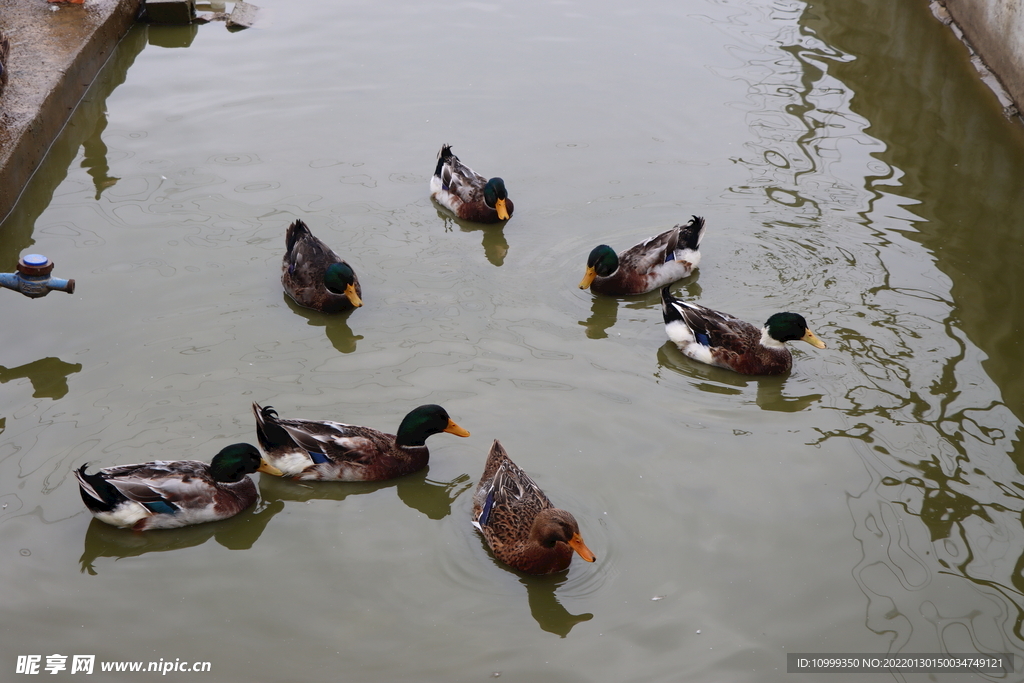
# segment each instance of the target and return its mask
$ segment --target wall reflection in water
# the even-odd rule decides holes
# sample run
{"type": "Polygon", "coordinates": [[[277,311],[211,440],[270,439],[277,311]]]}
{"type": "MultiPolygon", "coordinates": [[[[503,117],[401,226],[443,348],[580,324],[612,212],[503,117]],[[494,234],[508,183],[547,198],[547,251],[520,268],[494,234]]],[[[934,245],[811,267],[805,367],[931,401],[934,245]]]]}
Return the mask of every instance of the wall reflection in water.
{"type": "Polygon", "coordinates": [[[66,178],[73,162],[82,148],[85,157],[81,163],[93,180],[96,198],[99,199],[104,190],[114,185],[118,179],[110,176],[107,149],[102,137],[107,126],[106,101],[113,91],[125,81],[127,71],[146,44],[147,34],[145,26],[136,26],[124,37],[108,63],[103,68],[79,105],[72,119],[50,148],[40,167],[33,176],[14,209],[1,225],[4,239],[0,241],[0,263],[16,263],[18,256],[35,242],[32,236],[36,221],[50,204],[55,190],[66,178]]]}
{"type": "Polygon", "coordinates": [[[840,439],[855,446],[873,482],[848,500],[863,558],[852,571],[868,602],[866,627],[889,638],[891,651],[936,651],[936,639],[947,652],[1023,652],[1024,482],[1024,378],[1019,371],[1024,282],[1024,242],[1019,237],[1024,218],[1024,133],[1001,117],[996,99],[977,80],[964,78],[964,52],[944,26],[922,19],[923,5],[862,0],[823,0],[778,10],[798,12],[795,22],[775,36],[780,49],[744,55],[749,64],[764,64],[766,78],[750,85],[748,122],[755,135],[740,161],[750,169],[750,182],[731,191],[747,199],[761,221],[767,261],[778,260],[780,273],[798,261],[819,274],[814,285],[827,289],[836,276],[861,292],[861,306],[843,312],[823,295],[818,305],[829,309],[841,347],[854,361],[857,373],[840,380],[829,408],[838,410],[845,428],[822,430],[818,446],[840,439]],[[769,228],[782,223],[803,228],[807,238],[794,246],[774,242],[769,228]],[[974,598],[965,600],[963,578],[974,584],[974,598]],[[942,590],[953,577],[961,577],[956,591],[942,590]],[[861,187],[842,179],[863,178],[861,187]]]}

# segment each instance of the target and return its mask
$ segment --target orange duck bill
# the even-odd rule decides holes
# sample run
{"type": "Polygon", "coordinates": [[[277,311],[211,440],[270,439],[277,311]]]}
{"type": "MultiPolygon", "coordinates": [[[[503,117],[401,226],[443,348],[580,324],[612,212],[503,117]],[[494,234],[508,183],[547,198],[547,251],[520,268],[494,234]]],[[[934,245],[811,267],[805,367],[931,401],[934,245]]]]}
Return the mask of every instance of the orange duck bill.
{"type": "Polygon", "coordinates": [[[596,557],[585,544],[580,534],[578,533],[574,533],[568,544],[584,561],[591,562],[595,561],[596,557]]]}
{"type": "Polygon", "coordinates": [[[448,426],[442,431],[453,434],[462,437],[466,437],[470,436],[470,432],[460,426],[449,418],[448,426]]]}
{"type": "Polygon", "coordinates": [[[507,210],[506,203],[504,199],[498,199],[495,203],[495,209],[497,212],[499,220],[509,220],[510,216],[507,210]]]}

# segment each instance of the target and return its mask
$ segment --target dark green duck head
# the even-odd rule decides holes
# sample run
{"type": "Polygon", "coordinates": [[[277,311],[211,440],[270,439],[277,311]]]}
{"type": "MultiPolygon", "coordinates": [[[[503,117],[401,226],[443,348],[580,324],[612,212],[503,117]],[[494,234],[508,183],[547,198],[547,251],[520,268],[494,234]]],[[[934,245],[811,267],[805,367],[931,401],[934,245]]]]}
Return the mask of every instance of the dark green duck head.
{"type": "Polygon", "coordinates": [[[488,180],[483,189],[484,199],[487,206],[496,210],[500,220],[507,220],[511,217],[506,204],[508,194],[503,179],[499,177],[495,177],[488,180]]]}
{"type": "Polygon", "coordinates": [[[617,254],[610,246],[602,244],[594,248],[588,257],[586,273],[579,285],[579,289],[585,289],[589,287],[595,278],[599,276],[606,277],[615,272],[618,268],[619,263],[617,254]]]}
{"type": "Polygon", "coordinates": [[[333,263],[326,268],[324,275],[324,283],[327,289],[333,293],[346,296],[350,302],[354,307],[362,307],[362,302],[356,290],[355,281],[355,274],[351,267],[346,263],[333,263]]]}
{"type": "Polygon", "coordinates": [[[790,312],[772,314],[765,324],[769,336],[781,343],[794,340],[804,341],[820,349],[826,348],[825,344],[810,330],[803,316],[799,314],[790,312]]]}
{"type": "Polygon", "coordinates": [[[396,436],[396,445],[401,446],[423,446],[427,437],[437,433],[446,432],[467,438],[471,434],[455,423],[441,406],[434,404],[429,404],[418,407],[406,415],[398,429],[396,436]]]}
{"type": "Polygon", "coordinates": [[[245,443],[237,443],[226,447],[212,458],[209,468],[210,474],[215,481],[223,483],[234,483],[240,481],[247,475],[259,471],[278,476],[282,475],[281,471],[263,460],[261,453],[252,445],[245,443]]]}

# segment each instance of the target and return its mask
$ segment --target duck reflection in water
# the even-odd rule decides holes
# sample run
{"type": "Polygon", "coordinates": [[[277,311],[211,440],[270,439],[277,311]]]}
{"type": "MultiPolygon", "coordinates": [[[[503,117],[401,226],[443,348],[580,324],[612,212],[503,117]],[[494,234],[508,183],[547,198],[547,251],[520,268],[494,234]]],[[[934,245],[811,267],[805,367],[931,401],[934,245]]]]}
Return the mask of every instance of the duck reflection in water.
{"type": "Polygon", "coordinates": [[[695,386],[701,390],[713,393],[742,396],[746,395],[748,387],[752,385],[756,388],[755,404],[763,410],[777,412],[798,412],[809,408],[821,401],[824,394],[816,393],[789,396],[783,395],[783,389],[802,390],[803,380],[790,376],[758,376],[742,375],[729,370],[708,365],[687,362],[679,357],[678,350],[673,342],[669,341],[658,349],[657,357],[659,369],[655,376],[662,377],[661,369],[665,368],[694,380],[695,386]]]}
{"type": "Polygon", "coordinates": [[[325,327],[327,337],[333,346],[340,352],[346,354],[356,351],[357,342],[362,339],[363,335],[356,335],[349,326],[347,320],[353,311],[329,314],[301,307],[284,293],[283,298],[293,312],[307,319],[308,325],[315,327],[325,327]]]}
{"type": "Polygon", "coordinates": [[[594,615],[590,613],[576,615],[572,614],[561,604],[556,596],[556,590],[568,580],[568,574],[541,576],[521,575],[518,580],[527,588],[528,602],[532,615],[542,630],[565,638],[575,625],[592,619],[594,615]]]}
{"type": "Polygon", "coordinates": [[[83,553],[79,561],[81,572],[97,576],[96,561],[103,556],[118,559],[141,556],[147,553],[170,551],[202,545],[214,537],[219,545],[230,550],[246,550],[252,548],[263,532],[272,517],[283,510],[285,505],[282,501],[269,502],[265,499],[254,507],[226,520],[172,529],[152,530],[144,533],[114,527],[93,518],[85,536],[83,553]]]}
{"type": "Polygon", "coordinates": [[[482,242],[485,257],[493,266],[502,267],[509,250],[509,245],[504,235],[505,223],[495,224],[490,225],[470,222],[457,219],[442,211],[438,210],[438,216],[443,222],[446,232],[453,232],[453,225],[457,224],[463,232],[470,232],[479,231],[483,233],[482,242]]]}
{"type": "MultiPolygon", "coordinates": [[[[577,624],[591,620],[595,616],[591,613],[573,614],[562,605],[556,592],[569,581],[569,572],[541,575],[534,575],[516,570],[491,557],[494,566],[514,575],[526,590],[527,600],[531,615],[543,631],[565,638],[577,624]]],[[[478,539],[484,552],[489,550],[484,539],[480,536],[478,539]]]]}
{"type": "MultiPolygon", "coordinates": [[[[591,303],[591,314],[589,318],[583,321],[579,321],[579,325],[585,328],[587,337],[591,339],[602,339],[608,337],[608,331],[617,321],[617,313],[620,302],[631,310],[644,311],[660,308],[660,295],[650,292],[645,294],[628,297],[593,296],[591,303]]],[[[687,296],[698,298],[703,290],[695,278],[684,285],[687,296]]]]}
{"type": "Polygon", "coordinates": [[[607,330],[615,324],[617,319],[618,300],[611,297],[592,297],[591,314],[589,318],[578,323],[585,328],[586,336],[590,339],[603,339],[608,337],[607,330]]]}
{"type": "Polygon", "coordinates": [[[461,474],[449,481],[440,481],[428,478],[429,466],[413,473],[395,479],[378,482],[343,482],[298,481],[275,477],[261,477],[259,484],[262,500],[280,502],[286,501],[305,502],[311,500],[344,500],[347,496],[369,494],[385,488],[394,488],[400,500],[409,507],[420,512],[430,519],[439,520],[451,514],[452,502],[472,485],[468,474],[461,474]]]}

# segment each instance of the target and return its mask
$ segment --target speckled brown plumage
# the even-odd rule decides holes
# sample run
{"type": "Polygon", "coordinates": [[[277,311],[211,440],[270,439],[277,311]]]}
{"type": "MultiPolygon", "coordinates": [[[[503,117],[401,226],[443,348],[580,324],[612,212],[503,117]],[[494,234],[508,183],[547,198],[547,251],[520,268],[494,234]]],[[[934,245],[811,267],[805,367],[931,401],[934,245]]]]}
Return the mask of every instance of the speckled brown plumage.
{"type": "Polygon", "coordinates": [[[571,513],[554,507],[550,501],[533,480],[510,459],[498,440],[494,440],[488,456],[484,472],[473,498],[473,523],[481,533],[497,559],[518,570],[533,574],[545,574],[568,569],[574,551],[590,563],[596,558],[582,540],[577,522],[571,513]]]}

